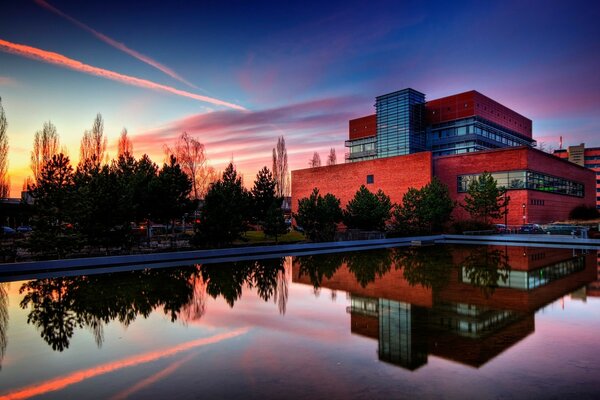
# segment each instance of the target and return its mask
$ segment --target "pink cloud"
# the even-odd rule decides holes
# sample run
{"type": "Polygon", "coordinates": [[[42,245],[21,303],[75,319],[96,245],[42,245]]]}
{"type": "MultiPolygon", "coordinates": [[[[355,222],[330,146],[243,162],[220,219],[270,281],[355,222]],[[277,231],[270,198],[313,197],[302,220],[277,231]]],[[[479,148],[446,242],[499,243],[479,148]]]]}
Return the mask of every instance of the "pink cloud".
{"type": "Polygon", "coordinates": [[[138,52],[115,40],[97,31],[85,24],[70,16],[43,0],[34,0],[38,5],[66,19],[80,28],[92,34],[100,40],[109,45],[155,68],[177,80],[193,88],[200,89],[183,78],[170,68],[147,56],[138,52]]]}
{"type": "Polygon", "coordinates": [[[137,154],[146,153],[152,156],[164,144],[172,144],[183,130],[196,137],[204,144],[211,164],[220,170],[233,158],[238,169],[247,177],[253,177],[262,166],[271,166],[271,152],[279,136],[284,136],[286,140],[290,169],[305,168],[313,151],[318,151],[324,161],[331,146],[336,148],[338,162],[343,162],[343,142],[347,138],[348,120],[357,115],[356,109],[363,109],[365,101],[356,97],[340,97],[314,100],[280,107],[256,111],[218,111],[202,114],[191,115],[168,123],[161,127],[143,132],[133,133],[131,137],[137,154]]]}
{"type": "Polygon", "coordinates": [[[0,50],[32,59],[60,66],[77,71],[101,77],[134,86],[165,92],[192,99],[238,110],[245,110],[245,108],[238,105],[214,98],[193,93],[177,89],[173,87],[161,84],[147,80],[126,75],[105,69],[92,66],[56,53],[43,50],[29,46],[17,44],[0,39],[0,50]]]}

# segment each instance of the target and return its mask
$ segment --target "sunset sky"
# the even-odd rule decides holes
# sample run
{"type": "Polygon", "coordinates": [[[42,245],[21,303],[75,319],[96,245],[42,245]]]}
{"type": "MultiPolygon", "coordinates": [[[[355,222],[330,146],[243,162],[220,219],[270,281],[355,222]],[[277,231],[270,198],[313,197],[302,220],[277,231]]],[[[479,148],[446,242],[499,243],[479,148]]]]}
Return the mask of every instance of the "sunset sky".
{"type": "Polygon", "coordinates": [[[126,126],[133,142],[136,158],[147,152],[156,163],[163,163],[162,144],[171,144],[183,130],[203,141],[211,163],[220,170],[232,159],[249,183],[262,165],[270,165],[271,150],[281,134],[286,138],[291,169],[305,168],[314,150],[324,159],[330,147],[336,147],[339,162],[343,160],[348,120],[372,113],[375,96],[408,87],[424,92],[429,100],[474,88],[534,121],[534,139],[556,148],[561,134],[566,145],[582,143],[600,147],[600,4],[593,1],[521,1],[429,2],[417,1],[363,2],[342,1],[300,2],[208,1],[198,2],[174,1],[148,1],[143,3],[23,0],[2,3],[0,14],[0,93],[8,122],[12,195],[17,197],[25,177],[30,174],[29,159],[34,134],[48,119],[54,123],[72,159],[77,162],[81,135],[90,128],[97,112],[103,115],[110,154],[114,156],[119,132],[126,126]]]}

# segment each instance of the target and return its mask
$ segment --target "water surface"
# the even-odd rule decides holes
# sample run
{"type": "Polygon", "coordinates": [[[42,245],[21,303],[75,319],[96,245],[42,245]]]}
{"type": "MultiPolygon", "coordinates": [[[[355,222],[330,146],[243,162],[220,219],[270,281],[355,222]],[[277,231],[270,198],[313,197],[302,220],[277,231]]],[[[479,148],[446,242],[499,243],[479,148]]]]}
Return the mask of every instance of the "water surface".
{"type": "Polygon", "coordinates": [[[160,269],[0,283],[0,398],[293,398],[598,398],[600,394],[600,306],[597,253],[578,250],[493,246],[440,246],[423,248],[405,248],[160,269]]]}

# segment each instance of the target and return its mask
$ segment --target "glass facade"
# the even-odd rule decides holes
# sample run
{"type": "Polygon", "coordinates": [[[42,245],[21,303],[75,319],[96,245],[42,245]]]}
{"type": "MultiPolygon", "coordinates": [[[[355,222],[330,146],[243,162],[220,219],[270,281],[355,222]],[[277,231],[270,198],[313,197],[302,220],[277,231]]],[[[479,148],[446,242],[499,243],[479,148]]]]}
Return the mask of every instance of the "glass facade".
{"type": "MultiPolygon", "coordinates": [[[[527,189],[579,197],[584,197],[584,187],[583,183],[569,180],[529,170],[517,170],[513,171],[495,172],[491,173],[492,177],[496,180],[498,186],[510,189],[527,189]]],[[[470,174],[468,175],[462,175],[457,177],[457,189],[459,193],[467,192],[470,181],[478,178],[480,174],[470,174]]]]}
{"type": "Polygon", "coordinates": [[[403,90],[377,97],[375,106],[377,117],[377,140],[376,145],[377,157],[385,157],[409,154],[426,150],[424,126],[424,117],[425,95],[410,88],[403,90]]]}
{"type": "Polygon", "coordinates": [[[370,137],[351,140],[345,141],[345,145],[349,150],[346,156],[346,161],[351,162],[362,161],[376,158],[377,154],[376,145],[378,139],[374,136],[370,137]]]}
{"type": "Polygon", "coordinates": [[[507,147],[522,146],[530,146],[535,143],[532,139],[523,137],[516,133],[500,127],[480,117],[471,117],[445,123],[433,125],[427,128],[427,148],[431,150],[434,156],[459,154],[483,150],[507,147]]]}

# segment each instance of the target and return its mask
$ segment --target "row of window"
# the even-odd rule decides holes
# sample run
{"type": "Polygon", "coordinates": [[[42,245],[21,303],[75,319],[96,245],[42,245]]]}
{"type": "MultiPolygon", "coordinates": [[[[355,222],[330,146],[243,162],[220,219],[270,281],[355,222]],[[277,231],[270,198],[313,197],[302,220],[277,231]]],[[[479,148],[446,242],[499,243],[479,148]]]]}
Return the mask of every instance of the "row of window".
{"type": "Polygon", "coordinates": [[[585,166],[587,168],[600,168],[600,163],[596,164],[590,164],[586,163],[585,166]]]}
{"type": "Polygon", "coordinates": [[[545,205],[545,201],[544,200],[536,199],[530,199],[530,205],[543,206],[545,205]]]}
{"type": "Polygon", "coordinates": [[[588,160],[600,160],[600,155],[596,155],[598,156],[585,156],[585,160],[587,161],[588,160]]]}
{"type": "MultiPolygon", "coordinates": [[[[503,187],[509,189],[527,189],[579,197],[584,197],[584,186],[582,183],[533,171],[525,170],[519,170],[517,171],[497,172],[491,173],[492,177],[496,180],[498,187],[503,187]]],[[[470,182],[478,178],[480,174],[473,174],[469,175],[462,175],[457,177],[457,188],[458,192],[467,192],[468,188],[470,182]]]]}

